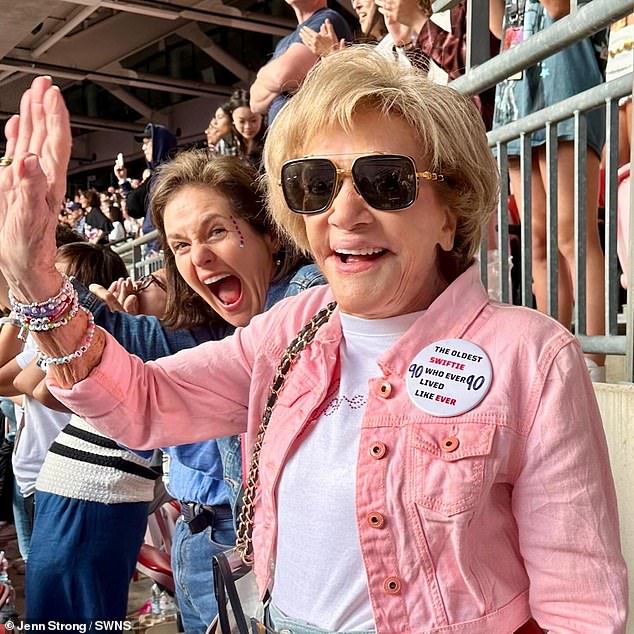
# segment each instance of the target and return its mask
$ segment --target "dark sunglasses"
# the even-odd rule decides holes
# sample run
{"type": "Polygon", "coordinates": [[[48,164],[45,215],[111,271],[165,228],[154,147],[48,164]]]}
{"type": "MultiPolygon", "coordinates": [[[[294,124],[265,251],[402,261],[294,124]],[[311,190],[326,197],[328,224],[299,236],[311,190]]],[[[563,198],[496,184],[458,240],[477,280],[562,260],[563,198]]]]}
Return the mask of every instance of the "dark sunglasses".
{"type": "Polygon", "coordinates": [[[334,162],[326,157],[306,157],[287,161],[282,165],[280,182],[285,200],[289,208],[294,212],[302,214],[316,214],[326,211],[330,206],[342,187],[344,177],[350,175],[356,191],[370,207],[382,211],[395,211],[409,208],[415,201],[418,194],[418,182],[420,178],[432,181],[444,181],[444,175],[428,171],[418,172],[414,161],[410,156],[374,153],[355,157],[349,170],[338,168],[334,162]]]}

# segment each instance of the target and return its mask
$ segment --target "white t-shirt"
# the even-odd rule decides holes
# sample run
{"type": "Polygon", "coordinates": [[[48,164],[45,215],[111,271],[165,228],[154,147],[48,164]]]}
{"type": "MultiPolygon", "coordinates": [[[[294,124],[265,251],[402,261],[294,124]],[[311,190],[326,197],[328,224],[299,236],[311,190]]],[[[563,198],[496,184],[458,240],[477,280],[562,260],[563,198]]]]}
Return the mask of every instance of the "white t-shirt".
{"type": "Polygon", "coordinates": [[[115,242],[124,239],[126,236],[126,231],[123,225],[120,221],[114,221],[113,224],[113,230],[109,233],[108,238],[110,242],[115,242]]]}
{"type": "MultiPolygon", "coordinates": [[[[70,420],[72,414],[55,411],[46,407],[36,400],[24,394],[23,405],[24,414],[22,426],[18,428],[12,461],[15,479],[23,496],[31,495],[35,490],[35,483],[50,446],[60,432],[70,420]]],[[[23,369],[37,356],[37,350],[34,340],[29,335],[22,352],[15,357],[17,364],[23,369]]]]}
{"type": "Polygon", "coordinates": [[[340,345],[341,379],[337,393],[325,403],[318,416],[283,469],[277,491],[278,531],[276,566],[272,602],[284,615],[306,621],[312,625],[332,631],[351,630],[374,630],[375,626],[367,585],[367,579],[361,553],[356,518],[356,469],[360,431],[368,393],[368,380],[382,375],[377,361],[423,313],[418,312],[386,319],[368,320],[341,314],[343,337],[340,345]]]}

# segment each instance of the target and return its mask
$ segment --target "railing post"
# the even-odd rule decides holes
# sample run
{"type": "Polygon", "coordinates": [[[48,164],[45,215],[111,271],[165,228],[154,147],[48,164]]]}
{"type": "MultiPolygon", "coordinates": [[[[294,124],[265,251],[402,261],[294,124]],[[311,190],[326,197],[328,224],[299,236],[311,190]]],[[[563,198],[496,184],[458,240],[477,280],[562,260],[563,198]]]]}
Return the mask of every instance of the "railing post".
{"type": "MultiPolygon", "coordinates": [[[[634,282],[634,223],[631,218],[634,214],[634,186],[630,185],[629,217],[627,243],[627,266],[628,288],[627,303],[625,312],[626,322],[626,336],[625,365],[624,369],[625,379],[630,382],[634,382],[634,299],[632,296],[632,286],[634,282]]],[[[634,144],[630,144],[630,166],[634,166],[634,144]]],[[[634,122],[634,110],[633,108],[630,125],[630,130],[634,122]]],[[[632,83],[632,90],[634,93],[634,80],[632,83]]]]}
{"type": "Polygon", "coordinates": [[[508,198],[509,194],[508,179],[508,157],[506,144],[498,144],[497,149],[498,163],[498,167],[500,174],[500,195],[497,212],[497,243],[498,266],[500,281],[500,301],[505,302],[509,302],[510,297],[509,278],[509,241],[508,218],[508,198]]]}
{"type": "Polygon", "coordinates": [[[587,181],[586,177],[587,147],[587,123],[585,115],[577,110],[574,115],[575,119],[574,164],[574,229],[575,251],[575,278],[574,282],[575,290],[574,319],[576,335],[585,335],[587,331],[587,300],[586,296],[587,264],[587,181]]]}
{"type": "Polygon", "coordinates": [[[547,164],[546,195],[546,261],[547,275],[547,313],[555,319],[559,317],[558,304],[559,253],[558,244],[558,222],[557,151],[558,142],[557,135],[557,123],[547,122],[546,127],[546,160],[547,164]]]}
{"type": "Polygon", "coordinates": [[[488,0],[466,0],[467,12],[466,18],[467,22],[467,49],[466,70],[467,72],[474,67],[487,61],[490,59],[489,11],[489,4],[488,0]]]}
{"type": "Polygon", "coordinates": [[[617,237],[617,195],[618,147],[619,116],[617,100],[609,99],[606,103],[606,122],[605,171],[606,184],[605,191],[605,333],[613,336],[617,334],[617,313],[618,293],[616,245],[617,237]]]}
{"type": "Polygon", "coordinates": [[[521,285],[522,305],[533,308],[532,253],[532,134],[523,132],[520,137],[521,210],[521,252],[522,258],[521,285]]]}
{"type": "Polygon", "coordinates": [[[485,289],[488,289],[488,244],[487,235],[485,231],[481,237],[480,248],[480,275],[482,283],[485,289]]]}
{"type": "Polygon", "coordinates": [[[141,245],[134,245],[132,252],[132,279],[135,280],[139,279],[140,276],[138,270],[138,263],[142,260],[141,245]]]}

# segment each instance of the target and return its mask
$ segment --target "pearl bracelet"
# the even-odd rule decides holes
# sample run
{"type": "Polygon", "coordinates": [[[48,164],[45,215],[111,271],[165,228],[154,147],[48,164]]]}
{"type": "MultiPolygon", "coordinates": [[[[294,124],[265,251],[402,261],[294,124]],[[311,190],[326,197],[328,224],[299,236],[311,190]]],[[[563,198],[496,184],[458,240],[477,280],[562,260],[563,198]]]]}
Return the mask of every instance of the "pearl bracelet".
{"type": "Polygon", "coordinates": [[[65,365],[70,363],[74,360],[79,358],[87,352],[92,342],[96,328],[94,318],[91,312],[81,305],[80,310],[84,311],[88,317],[88,326],[84,337],[78,349],[67,355],[56,357],[48,357],[40,352],[38,358],[40,366],[45,369],[51,366],[65,365]]]}

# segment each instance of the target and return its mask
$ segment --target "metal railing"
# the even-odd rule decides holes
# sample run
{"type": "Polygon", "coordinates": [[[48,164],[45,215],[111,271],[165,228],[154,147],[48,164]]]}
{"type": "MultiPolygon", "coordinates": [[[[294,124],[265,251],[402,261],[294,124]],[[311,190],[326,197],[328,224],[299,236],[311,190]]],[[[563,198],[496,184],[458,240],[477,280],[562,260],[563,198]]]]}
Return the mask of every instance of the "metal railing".
{"type": "MultiPolygon", "coordinates": [[[[585,352],[626,355],[626,379],[634,381],[634,310],[625,310],[625,335],[619,334],[618,321],[618,301],[619,287],[616,249],[618,144],[618,99],[632,93],[633,78],[631,74],[605,84],[600,85],[488,133],[489,144],[496,152],[501,179],[501,194],[497,212],[498,242],[497,252],[501,299],[508,302],[512,299],[509,284],[509,226],[508,219],[509,169],[507,143],[520,139],[520,168],[521,192],[514,192],[523,211],[520,233],[521,265],[520,283],[522,305],[533,306],[531,242],[531,135],[538,130],[546,130],[546,196],[548,313],[557,318],[558,240],[557,219],[557,123],[574,118],[575,129],[574,150],[575,279],[574,330],[585,352]],[[605,108],[606,135],[605,158],[605,334],[587,336],[586,301],[586,246],[587,226],[585,169],[587,152],[586,113],[598,108],[605,108]]],[[[593,0],[515,47],[472,69],[451,83],[452,87],[466,95],[476,94],[527,68],[634,11],[634,0],[593,0]]],[[[483,242],[481,249],[481,270],[485,287],[487,280],[487,245],[483,242]]],[[[444,10],[456,4],[456,0],[437,0],[433,10],[444,10]]],[[[488,12],[488,2],[468,1],[480,5],[488,12]]],[[[472,59],[483,58],[480,53],[472,55],[472,59]]],[[[468,41],[469,49],[479,44],[468,41]]],[[[475,26],[467,31],[474,37],[475,26]]],[[[477,28],[483,28],[481,18],[477,28]]]]}
{"type": "MultiPolygon", "coordinates": [[[[547,151],[553,154],[547,161],[549,172],[556,167],[556,123],[571,118],[575,119],[575,245],[575,286],[577,290],[574,311],[575,332],[582,342],[585,352],[626,354],[626,337],[617,334],[618,293],[618,272],[616,252],[616,175],[618,118],[616,112],[619,98],[632,93],[632,74],[605,84],[600,85],[493,131],[488,134],[489,144],[497,149],[498,160],[503,186],[508,176],[508,161],[506,155],[506,143],[520,138],[520,169],[522,177],[521,208],[525,209],[521,234],[521,298],[524,305],[532,305],[532,286],[531,233],[523,229],[531,225],[531,142],[531,133],[543,128],[547,130],[547,151]],[[605,107],[607,132],[606,139],[605,238],[605,310],[606,336],[586,336],[586,282],[585,249],[587,230],[585,214],[585,165],[587,150],[585,127],[586,112],[599,107],[605,107]]],[[[547,196],[551,203],[547,206],[548,247],[547,276],[549,282],[548,313],[557,318],[557,278],[558,274],[557,245],[556,175],[551,176],[547,196]]],[[[510,290],[508,286],[508,206],[505,186],[503,191],[498,209],[497,224],[499,228],[499,265],[501,273],[501,296],[503,301],[510,301],[510,290]]],[[[482,248],[482,272],[486,281],[486,249],[482,248]]]]}
{"type": "Polygon", "coordinates": [[[113,247],[113,250],[119,254],[127,265],[131,279],[136,280],[157,270],[163,266],[163,257],[162,253],[155,253],[148,255],[144,253],[144,246],[152,242],[158,238],[158,231],[154,230],[136,239],[135,239],[113,247]]]}

